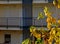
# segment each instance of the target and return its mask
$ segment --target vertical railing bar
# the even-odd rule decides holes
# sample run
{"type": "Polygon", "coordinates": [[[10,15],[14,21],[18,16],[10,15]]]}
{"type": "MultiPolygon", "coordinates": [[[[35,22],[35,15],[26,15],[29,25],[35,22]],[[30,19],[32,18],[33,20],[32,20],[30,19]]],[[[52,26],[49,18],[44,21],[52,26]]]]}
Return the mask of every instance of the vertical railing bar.
{"type": "Polygon", "coordinates": [[[7,18],[7,30],[8,28],[8,16],[7,18]]]}

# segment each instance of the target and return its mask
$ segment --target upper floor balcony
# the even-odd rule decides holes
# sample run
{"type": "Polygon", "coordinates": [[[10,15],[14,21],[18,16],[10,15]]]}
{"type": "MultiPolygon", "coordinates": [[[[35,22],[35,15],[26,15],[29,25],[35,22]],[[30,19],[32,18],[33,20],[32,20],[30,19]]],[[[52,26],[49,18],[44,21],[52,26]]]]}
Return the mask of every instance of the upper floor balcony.
{"type": "MultiPolygon", "coordinates": [[[[21,0],[0,0],[0,4],[22,4],[23,1],[21,0]]],[[[33,0],[33,3],[52,3],[53,0],[33,0]]]]}
{"type": "Polygon", "coordinates": [[[23,22],[22,17],[0,17],[0,30],[22,30],[23,22]]]}
{"type": "Polygon", "coordinates": [[[33,3],[48,3],[48,0],[33,0],[33,3]]]}
{"type": "Polygon", "coordinates": [[[22,0],[0,0],[0,4],[22,4],[22,0]]]}
{"type": "Polygon", "coordinates": [[[54,1],[52,0],[33,0],[33,3],[52,3],[54,1]]]}
{"type": "MultiPolygon", "coordinates": [[[[0,17],[0,30],[22,30],[23,26],[23,17],[0,17]]],[[[45,19],[39,20],[38,21],[36,17],[33,17],[33,19],[29,18],[26,18],[28,24],[28,21],[31,21],[32,19],[32,25],[34,26],[41,27],[43,27],[41,26],[46,27],[46,24],[45,19]]],[[[28,26],[27,23],[26,25],[28,26]]]]}

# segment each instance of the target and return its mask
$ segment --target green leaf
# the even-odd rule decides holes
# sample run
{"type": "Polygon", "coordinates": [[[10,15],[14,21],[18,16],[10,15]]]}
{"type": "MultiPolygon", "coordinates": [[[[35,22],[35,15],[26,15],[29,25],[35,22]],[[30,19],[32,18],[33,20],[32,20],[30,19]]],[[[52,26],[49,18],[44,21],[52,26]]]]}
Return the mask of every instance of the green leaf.
{"type": "Polygon", "coordinates": [[[42,12],[40,12],[37,18],[38,20],[44,18],[44,14],[43,16],[42,12]]]}
{"type": "Polygon", "coordinates": [[[29,38],[25,40],[21,43],[24,44],[29,44],[30,39],[29,38]]]}

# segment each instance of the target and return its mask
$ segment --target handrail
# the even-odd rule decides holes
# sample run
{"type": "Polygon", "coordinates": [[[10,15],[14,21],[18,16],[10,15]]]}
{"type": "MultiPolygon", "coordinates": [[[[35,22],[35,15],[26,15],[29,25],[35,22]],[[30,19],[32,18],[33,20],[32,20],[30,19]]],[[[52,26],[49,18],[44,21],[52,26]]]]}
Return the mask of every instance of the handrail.
{"type": "Polygon", "coordinates": [[[44,26],[45,28],[46,26],[46,22],[43,22],[44,21],[46,20],[44,19],[43,18],[42,23],[40,20],[37,20],[37,17],[29,18],[31,17],[22,18],[24,17],[0,17],[0,27],[8,27],[6,28],[11,27],[22,27],[23,25],[23,19],[27,19],[28,21],[31,20],[32,20],[32,25],[40,27],[44,26]],[[41,23],[45,25],[40,25],[41,23]]]}
{"type": "Polygon", "coordinates": [[[23,1],[21,0],[0,0],[1,1],[9,1],[7,2],[12,1],[23,1]]]}
{"type": "Polygon", "coordinates": [[[23,23],[18,21],[22,21],[22,17],[18,18],[20,17],[0,17],[0,27],[20,27],[21,25],[19,24],[23,23]],[[11,23],[12,23],[12,24],[11,25],[11,23]]]}
{"type": "Polygon", "coordinates": [[[0,43],[1,44],[11,44],[9,43],[0,43]]]}

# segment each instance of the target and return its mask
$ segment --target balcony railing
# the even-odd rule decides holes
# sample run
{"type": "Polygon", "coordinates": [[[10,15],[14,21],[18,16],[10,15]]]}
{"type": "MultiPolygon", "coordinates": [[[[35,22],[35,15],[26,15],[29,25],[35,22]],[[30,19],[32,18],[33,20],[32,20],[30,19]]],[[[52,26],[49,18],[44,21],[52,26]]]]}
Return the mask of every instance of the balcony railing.
{"type": "MultiPolygon", "coordinates": [[[[22,0],[0,0],[0,4],[16,4],[17,3],[22,4],[22,0]]],[[[33,3],[52,3],[53,0],[33,0],[33,3]]]]}
{"type": "Polygon", "coordinates": [[[1,1],[23,1],[21,0],[0,0],[1,1]]]}
{"type": "MultiPolygon", "coordinates": [[[[23,17],[0,17],[0,27],[8,26],[9,27],[14,27],[23,26],[23,17]]],[[[29,21],[32,20],[32,25],[38,25],[38,26],[42,25],[46,25],[46,23],[45,19],[37,20],[37,17],[33,17],[32,19],[28,18],[25,18],[29,21]]]]}
{"type": "MultiPolygon", "coordinates": [[[[23,18],[21,17],[0,17],[0,29],[3,28],[10,28],[8,29],[14,28],[15,31],[16,28],[20,28],[19,29],[23,27],[23,18]]],[[[32,19],[32,25],[39,27],[43,27],[41,26],[46,27],[46,23],[45,19],[37,20],[36,16],[35,18],[34,16],[31,20],[31,18],[27,18],[27,24],[29,20],[30,22],[32,19]]]]}
{"type": "Polygon", "coordinates": [[[33,25],[37,27],[46,27],[46,25],[47,27],[46,18],[38,20],[37,17],[34,17],[33,20],[33,25]]]}
{"type": "Polygon", "coordinates": [[[48,3],[48,0],[33,0],[33,3],[48,3]]]}
{"type": "Polygon", "coordinates": [[[1,44],[11,44],[9,43],[0,43],[1,44]]]}
{"type": "Polygon", "coordinates": [[[23,22],[22,17],[0,17],[0,30],[3,29],[5,30],[7,28],[11,30],[11,29],[14,30],[12,29],[16,30],[20,30],[22,28],[23,24],[23,22]]]}
{"type": "Polygon", "coordinates": [[[22,2],[22,0],[0,0],[0,4],[18,4],[16,3],[21,4],[22,2]]]}

